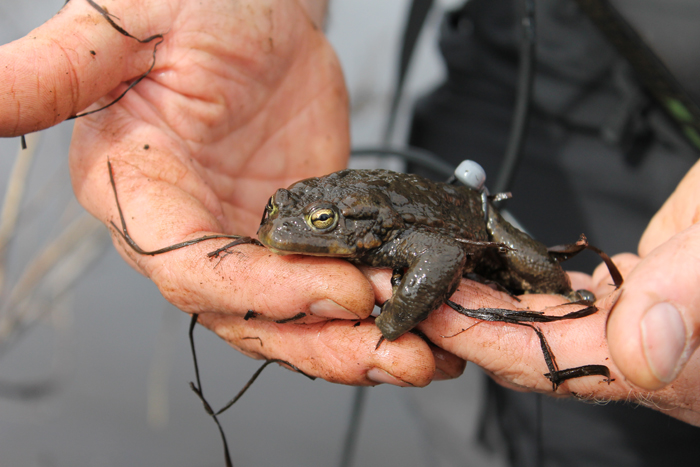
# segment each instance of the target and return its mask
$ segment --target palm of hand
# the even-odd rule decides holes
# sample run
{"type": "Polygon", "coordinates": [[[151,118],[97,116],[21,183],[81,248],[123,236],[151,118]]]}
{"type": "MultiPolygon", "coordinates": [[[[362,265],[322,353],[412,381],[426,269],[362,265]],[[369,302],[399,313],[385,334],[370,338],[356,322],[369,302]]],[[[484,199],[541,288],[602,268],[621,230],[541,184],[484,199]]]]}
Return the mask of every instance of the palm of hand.
{"type": "MultiPolygon", "coordinates": [[[[182,229],[192,231],[194,219],[200,219],[199,229],[253,235],[265,202],[274,190],[299,179],[340,169],[346,161],[348,147],[347,100],[339,65],[323,36],[294,2],[280,2],[274,9],[255,2],[245,5],[228,2],[210,2],[206,5],[187,3],[155,24],[149,24],[146,34],[168,30],[157,52],[156,65],[150,75],[112,107],[77,121],[71,156],[76,193],[82,200],[94,199],[91,181],[106,177],[105,154],[111,159],[118,177],[126,162],[130,166],[134,184],[141,177],[164,182],[158,191],[149,195],[161,197],[165,206],[174,205],[175,198],[192,207],[182,229]]],[[[134,57],[134,68],[147,69],[152,47],[146,43],[134,57]]],[[[103,105],[123,91],[125,84],[97,103],[103,105]]],[[[88,209],[104,219],[104,206],[89,205],[88,209]]],[[[149,197],[148,192],[139,194],[137,188],[133,187],[134,200],[149,197]]],[[[125,212],[135,213],[128,207],[131,192],[124,196],[125,212]]],[[[159,240],[168,235],[160,231],[159,240]]],[[[167,229],[173,230],[172,220],[167,229]]]]}

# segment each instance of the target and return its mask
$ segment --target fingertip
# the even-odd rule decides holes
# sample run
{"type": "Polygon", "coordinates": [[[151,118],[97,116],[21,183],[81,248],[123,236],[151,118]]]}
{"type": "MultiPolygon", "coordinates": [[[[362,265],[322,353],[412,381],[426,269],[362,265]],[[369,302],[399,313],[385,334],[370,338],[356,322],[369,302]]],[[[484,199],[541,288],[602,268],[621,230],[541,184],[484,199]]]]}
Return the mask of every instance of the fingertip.
{"type": "MultiPolygon", "coordinates": [[[[374,293],[371,286],[365,277],[355,266],[344,260],[332,258],[297,255],[278,256],[269,254],[268,250],[263,250],[261,254],[267,254],[267,263],[264,267],[279,271],[286,279],[285,287],[291,291],[295,291],[304,297],[306,307],[310,313],[324,318],[361,319],[367,318],[371,313],[374,307],[374,293]]],[[[268,274],[264,270],[259,274],[268,274]]]]}
{"type": "Polygon", "coordinates": [[[362,319],[358,314],[338,304],[334,301],[330,299],[322,299],[312,303],[309,307],[309,311],[314,315],[328,319],[362,319]]]}
{"type": "Polygon", "coordinates": [[[687,362],[692,352],[689,345],[688,332],[686,324],[679,310],[672,303],[662,302],[652,306],[643,315],[640,326],[642,344],[647,363],[652,374],[662,386],[672,382],[678,375],[687,362]]]}
{"type": "Polygon", "coordinates": [[[395,376],[385,370],[378,368],[371,368],[367,373],[367,379],[377,384],[389,384],[400,387],[413,387],[414,385],[395,376]]]}
{"type": "Polygon", "coordinates": [[[282,324],[259,320],[245,321],[241,318],[214,313],[200,314],[200,322],[226,340],[235,348],[245,353],[269,359],[280,359],[290,362],[306,373],[334,383],[371,386],[378,384],[390,384],[403,387],[422,387],[430,383],[436,372],[435,361],[427,343],[414,334],[407,335],[394,342],[385,342],[377,349],[376,344],[381,334],[370,318],[357,322],[338,320],[306,325],[282,324]]]}
{"type": "MultiPolygon", "coordinates": [[[[431,383],[435,376],[438,367],[435,355],[427,342],[415,334],[408,333],[393,341],[384,341],[380,347],[373,351],[371,358],[373,367],[381,370],[397,380],[399,384],[386,380],[376,379],[382,372],[374,372],[370,373],[371,369],[367,372],[367,380],[376,383],[388,383],[404,387],[424,387],[431,383]]],[[[453,366],[450,361],[450,365],[442,365],[442,371],[452,375],[455,371],[448,367],[453,366]]],[[[382,335],[375,326],[374,335],[378,338],[382,335]]]]}
{"type": "Polygon", "coordinates": [[[392,289],[391,282],[392,272],[390,269],[382,268],[375,268],[367,266],[360,266],[360,270],[372,288],[375,298],[378,303],[381,303],[392,295],[392,289]]]}
{"type": "Polygon", "coordinates": [[[462,375],[467,365],[467,361],[445,350],[431,344],[430,346],[436,366],[435,373],[432,380],[435,381],[454,379],[462,375]]]}
{"type": "Polygon", "coordinates": [[[655,379],[649,370],[641,340],[641,323],[642,313],[637,313],[638,307],[638,297],[628,297],[628,291],[625,284],[618,301],[612,309],[607,321],[606,335],[611,356],[616,365],[628,381],[640,387],[647,389],[656,389],[659,385],[659,381],[655,379]]]}
{"type": "Polygon", "coordinates": [[[608,320],[607,331],[608,344],[613,360],[628,381],[644,389],[651,390],[661,389],[673,381],[681,372],[697,346],[692,344],[691,334],[686,321],[676,305],[668,302],[644,303],[644,300],[625,300],[626,290],[608,320]]]}
{"type": "Polygon", "coordinates": [[[590,275],[581,272],[575,271],[566,271],[569,277],[571,282],[571,288],[574,290],[578,290],[583,289],[592,291],[593,285],[592,279],[590,275]]]}
{"type": "Polygon", "coordinates": [[[375,303],[375,295],[372,287],[363,274],[353,265],[343,260],[336,260],[328,264],[329,272],[324,274],[322,278],[323,282],[317,286],[320,290],[326,292],[330,300],[362,319],[369,317],[374,309],[375,303]]]}

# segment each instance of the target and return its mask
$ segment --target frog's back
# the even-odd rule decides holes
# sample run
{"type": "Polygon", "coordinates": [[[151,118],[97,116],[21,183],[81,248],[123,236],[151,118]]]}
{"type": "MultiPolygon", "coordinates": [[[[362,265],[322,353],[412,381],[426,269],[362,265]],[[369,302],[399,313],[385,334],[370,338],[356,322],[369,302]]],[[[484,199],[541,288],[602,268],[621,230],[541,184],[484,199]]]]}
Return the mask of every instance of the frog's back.
{"type": "Polygon", "coordinates": [[[378,169],[376,170],[345,170],[317,179],[316,188],[326,190],[324,198],[352,203],[390,203],[393,210],[399,213],[407,226],[423,226],[450,236],[479,240],[487,239],[488,235],[485,224],[480,193],[466,187],[437,182],[412,174],[407,174],[378,169]]]}

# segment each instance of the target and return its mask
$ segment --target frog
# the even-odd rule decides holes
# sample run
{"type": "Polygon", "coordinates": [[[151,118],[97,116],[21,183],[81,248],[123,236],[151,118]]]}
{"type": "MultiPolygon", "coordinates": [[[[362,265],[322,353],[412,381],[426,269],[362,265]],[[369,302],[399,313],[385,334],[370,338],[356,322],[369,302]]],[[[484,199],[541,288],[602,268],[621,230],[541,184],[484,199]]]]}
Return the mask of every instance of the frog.
{"type": "Polygon", "coordinates": [[[466,186],[434,181],[420,176],[380,169],[372,170],[345,169],[325,176],[309,178],[277,190],[268,200],[257,234],[259,241],[274,253],[312,255],[342,258],[359,265],[392,269],[392,297],[383,303],[375,322],[385,339],[393,341],[414,328],[434,311],[448,301],[464,277],[494,284],[514,295],[533,293],[558,294],[575,303],[591,304],[596,298],[588,290],[573,290],[569,277],[559,263],[588,246],[582,243],[550,249],[507,221],[484,191],[466,186]]]}

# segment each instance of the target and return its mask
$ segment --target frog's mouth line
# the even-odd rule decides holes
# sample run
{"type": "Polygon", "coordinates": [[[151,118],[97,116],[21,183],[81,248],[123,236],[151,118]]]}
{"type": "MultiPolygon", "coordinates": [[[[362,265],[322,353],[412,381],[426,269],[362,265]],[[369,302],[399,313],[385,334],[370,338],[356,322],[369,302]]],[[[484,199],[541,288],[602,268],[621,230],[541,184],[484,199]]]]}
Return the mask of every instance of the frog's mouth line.
{"type": "Polygon", "coordinates": [[[328,252],[310,252],[294,250],[281,250],[277,248],[271,247],[266,245],[267,248],[275,254],[283,256],[286,255],[296,255],[315,256],[332,257],[336,257],[340,258],[353,256],[351,253],[341,254],[335,254],[328,252]]]}

